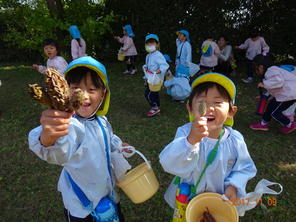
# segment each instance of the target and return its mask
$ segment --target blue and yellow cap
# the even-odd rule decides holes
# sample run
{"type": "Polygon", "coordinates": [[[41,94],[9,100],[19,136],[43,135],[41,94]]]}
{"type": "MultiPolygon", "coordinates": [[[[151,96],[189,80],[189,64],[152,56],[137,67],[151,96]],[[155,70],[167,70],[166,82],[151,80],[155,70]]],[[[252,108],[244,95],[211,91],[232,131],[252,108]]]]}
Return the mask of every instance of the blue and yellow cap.
{"type": "Polygon", "coordinates": [[[145,38],[145,42],[150,39],[155,39],[159,44],[159,37],[155,34],[148,34],[145,38]]]}
{"type": "Polygon", "coordinates": [[[64,73],[65,77],[69,71],[74,69],[78,67],[86,67],[94,71],[98,74],[104,85],[106,89],[104,100],[99,109],[96,113],[97,116],[103,116],[107,114],[109,108],[110,100],[110,90],[108,84],[108,79],[105,66],[93,58],[89,56],[85,56],[87,57],[82,57],[72,61],[68,66],[64,73]]]}
{"type": "MultiPolygon", "coordinates": [[[[211,72],[213,73],[207,73],[200,76],[194,80],[191,86],[193,90],[196,86],[197,86],[202,83],[209,82],[213,82],[218,84],[222,86],[228,93],[234,105],[236,93],[236,89],[235,85],[232,81],[232,80],[222,74],[211,72]]],[[[234,122],[233,118],[229,118],[225,121],[224,125],[232,127],[234,123],[234,122]]],[[[190,122],[194,121],[194,117],[190,114],[189,115],[190,122]]]]}
{"type": "Polygon", "coordinates": [[[189,33],[188,31],[183,29],[184,30],[180,30],[175,33],[178,35],[180,33],[184,35],[186,37],[186,41],[190,42],[189,33]]]}

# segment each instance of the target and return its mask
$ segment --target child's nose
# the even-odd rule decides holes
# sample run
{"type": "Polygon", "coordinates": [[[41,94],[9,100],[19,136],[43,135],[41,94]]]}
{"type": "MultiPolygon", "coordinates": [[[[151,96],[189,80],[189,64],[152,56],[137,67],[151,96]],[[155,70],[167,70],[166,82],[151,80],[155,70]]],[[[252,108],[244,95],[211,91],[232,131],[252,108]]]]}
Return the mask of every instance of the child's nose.
{"type": "Polygon", "coordinates": [[[209,111],[213,111],[215,108],[215,107],[214,103],[207,103],[207,108],[209,111]]]}

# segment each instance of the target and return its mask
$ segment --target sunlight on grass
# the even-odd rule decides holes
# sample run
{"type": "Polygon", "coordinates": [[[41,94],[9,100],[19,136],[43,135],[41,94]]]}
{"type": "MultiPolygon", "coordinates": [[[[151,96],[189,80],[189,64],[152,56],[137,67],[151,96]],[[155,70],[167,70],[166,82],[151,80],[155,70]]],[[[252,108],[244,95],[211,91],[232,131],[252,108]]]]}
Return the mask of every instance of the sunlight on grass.
{"type": "Polygon", "coordinates": [[[294,164],[287,164],[281,163],[278,165],[281,170],[296,170],[296,163],[294,164]]]}
{"type": "Polygon", "coordinates": [[[18,66],[10,66],[0,67],[0,70],[9,70],[20,69],[24,69],[22,68],[26,69],[30,69],[33,67],[31,66],[20,65],[18,66]]]}

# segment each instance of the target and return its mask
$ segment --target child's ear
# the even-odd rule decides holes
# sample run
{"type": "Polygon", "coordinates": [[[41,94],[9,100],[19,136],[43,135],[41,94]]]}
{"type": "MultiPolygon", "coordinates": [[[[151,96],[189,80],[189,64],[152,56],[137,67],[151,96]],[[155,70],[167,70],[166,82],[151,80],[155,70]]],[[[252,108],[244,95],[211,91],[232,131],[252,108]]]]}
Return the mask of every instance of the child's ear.
{"type": "Polygon", "coordinates": [[[186,105],[186,108],[189,114],[190,113],[191,115],[191,108],[188,102],[186,105]]]}
{"type": "Polygon", "coordinates": [[[228,113],[228,117],[234,117],[234,116],[236,113],[238,108],[236,107],[238,106],[232,106],[232,108],[230,108],[228,113]]]}

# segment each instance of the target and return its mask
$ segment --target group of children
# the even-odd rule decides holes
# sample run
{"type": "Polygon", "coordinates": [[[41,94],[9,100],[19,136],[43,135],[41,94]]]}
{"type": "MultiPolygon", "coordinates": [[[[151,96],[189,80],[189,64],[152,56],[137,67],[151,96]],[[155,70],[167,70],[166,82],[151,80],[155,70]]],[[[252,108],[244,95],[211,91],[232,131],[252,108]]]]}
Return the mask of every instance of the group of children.
{"type": "MultiPolygon", "coordinates": [[[[30,149],[40,158],[52,164],[57,164],[63,166],[58,185],[58,189],[62,194],[65,216],[67,221],[101,221],[97,218],[103,217],[102,209],[105,201],[109,201],[114,209],[114,221],[124,221],[120,210],[119,199],[115,191],[115,179],[113,171],[123,166],[111,163],[115,153],[124,159],[124,153],[129,151],[124,149],[125,145],[113,132],[110,124],[105,116],[109,109],[110,91],[108,84],[107,71],[103,65],[91,57],[82,57],[71,62],[64,73],[71,91],[79,88],[85,93],[85,104],[73,113],[68,113],[57,110],[49,110],[43,111],[40,119],[41,125],[29,132],[29,141],[30,149]],[[90,204],[86,207],[79,192],[83,194],[90,204]]],[[[206,165],[206,157],[217,143],[219,150],[215,161],[208,167],[205,175],[201,180],[195,194],[206,192],[213,192],[224,194],[231,200],[245,196],[245,188],[248,180],[255,176],[256,168],[249,154],[242,135],[231,128],[237,108],[234,104],[235,100],[236,88],[232,81],[222,74],[208,73],[201,76],[194,81],[187,108],[193,121],[179,128],[173,141],[166,146],[160,155],[160,162],[164,170],[181,178],[182,182],[186,181],[191,184],[195,184],[202,168],[206,165]],[[206,103],[205,113],[200,114],[200,103],[206,103]]],[[[159,41],[155,35],[148,35],[146,39],[146,46],[152,58],[147,57],[147,71],[151,67],[156,67],[160,75],[164,75],[168,67],[162,55],[156,49],[159,41]],[[159,56],[163,62],[159,67],[152,61],[159,56]]],[[[169,188],[165,198],[172,207],[175,205],[172,201],[175,196],[175,189],[169,188]]]]}
{"type": "MultiPolygon", "coordinates": [[[[110,91],[106,69],[103,64],[90,57],[85,56],[72,61],[63,71],[71,91],[79,88],[85,93],[85,103],[74,113],[68,113],[57,110],[47,110],[42,112],[40,121],[41,125],[32,130],[28,136],[30,148],[37,156],[51,164],[57,164],[63,167],[58,184],[58,189],[62,194],[65,216],[67,221],[101,221],[102,217],[106,216],[105,211],[112,208],[112,213],[109,217],[110,221],[125,221],[120,210],[119,199],[115,189],[115,179],[114,172],[123,167],[118,161],[111,161],[115,158],[125,159],[126,154],[132,152],[125,147],[129,145],[123,142],[114,134],[110,124],[105,116],[108,112],[110,99],[110,91]]],[[[190,116],[190,122],[178,128],[175,137],[163,150],[159,155],[160,163],[165,171],[176,176],[165,194],[165,199],[170,206],[174,208],[177,185],[184,182],[196,187],[191,195],[196,195],[206,192],[225,194],[228,199],[233,201],[246,195],[246,186],[248,181],[256,175],[256,168],[249,153],[243,137],[240,133],[232,128],[234,116],[238,109],[235,105],[236,88],[233,82],[223,74],[209,72],[199,76],[192,82],[188,94],[189,98],[186,106],[190,116]]],[[[287,73],[284,69],[267,64],[265,56],[254,58],[257,73],[264,76],[261,86],[269,90],[273,98],[261,123],[266,128],[272,116],[290,129],[281,131],[292,132],[296,127],[295,122],[288,121],[280,112],[296,101],[293,85],[291,81],[296,81],[296,75],[287,73]]],[[[159,50],[159,37],[154,34],[148,34],[145,39],[145,48],[148,53],[143,68],[148,83],[145,92],[145,96],[151,107],[147,115],[154,116],[160,112],[159,91],[152,91],[150,77],[155,78],[162,84],[168,70],[169,66],[165,58],[159,50]]],[[[191,50],[189,34],[186,30],[179,30],[177,42],[176,73],[173,78],[183,78],[189,81],[191,62],[191,50]]],[[[216,46],[210,38],[204,44],[204,51],[205,57],[210,46],[215,53],[216,46]]],[[[56,54],[45,50],[50,60],[56,58],[56,54]]],[[[135,66],[128,66],[128,71],[135,70],[135,66]]],[[[215,64],[210,65],[202,63],[207,68],[212,68],[215,64]]],[[[129,65],[133,64],[134,58],[129,58],[129,65]]],[[[126,37],[122,42],[129,41],[126,37]]],[[[173,87],[168,82],[167,87],[173,87]]],[[[171,94],[175,89],[171,88],[171,94]]]]}

